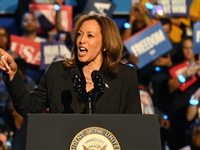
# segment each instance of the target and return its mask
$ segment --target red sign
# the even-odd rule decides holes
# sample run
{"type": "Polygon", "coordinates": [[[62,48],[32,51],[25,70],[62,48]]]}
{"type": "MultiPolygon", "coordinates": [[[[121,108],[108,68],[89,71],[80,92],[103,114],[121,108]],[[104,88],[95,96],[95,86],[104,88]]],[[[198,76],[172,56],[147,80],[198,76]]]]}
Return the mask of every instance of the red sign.
{"type": "Polygon", "coordinates": [[[40,43],[20,37],[15,35],[11,35],[11,50],[15,52],[21,56],[19,57],[21,57],[27,61],[25,62],[35,65],[40,65],[40,58],[41,60],[40,51],[40,43]]]}
{"type": "MultiPolygon", "coordinates": [[[[48,31],[55,31],[55,20],[56,10],[54,8],[54,4],[39,4],[31,3],[29,6],[31,12],[33,12],[37,19],[38,27],[38,31],[41,32],[48,29],[48,31]]],[[[66,31],[72,31],[72,6],[68,5],[63,5],[60,10],[61,12],[61,23],[65,30],[66,31]]]]}
{"type": "MultiPolygon", "coordinates": [[[[179,77],[177,76],[183,74],[183,72],[185,72],[189,64],[190,63],[182,63],[180,64],[179,64],[173,67],[169,70],[169,72],[174,79],[176,79],[179,77]]],[[[182,91],[184,91],[191,85],[195,82],[197,81],[197,77],[193,76],[195,77],[192,77],[189,79],[184,83],[179,86],[179,89],[182,91]]]]}

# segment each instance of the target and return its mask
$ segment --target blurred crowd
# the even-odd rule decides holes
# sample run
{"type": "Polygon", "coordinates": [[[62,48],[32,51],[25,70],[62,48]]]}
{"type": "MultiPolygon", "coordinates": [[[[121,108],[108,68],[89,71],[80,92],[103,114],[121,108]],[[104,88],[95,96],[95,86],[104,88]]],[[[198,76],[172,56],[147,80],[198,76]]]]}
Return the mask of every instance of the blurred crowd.
{"type": "MultiPolygon", "coordinates": [[[[145,4],[148,2],[154,5],[158,5],[157,0],[141,0],[140,2],[136,3],[131,7],[129,15],[125,16],[127,20],[122,28],[119,28],[122,40],[126,41],[135,34],[158,21],[161,22],[162,26],[172,45],[172,49],[141,68],[138,68],[137,65],[140,60],[134,54],[130,54],[126,48],[124,47],[122,60],[133,66],[137,67],[138,77],[140,88],[141,103],[143,114],[158,114],[160,123],[160,130],[162,146],[163,150],[171,149],[172,150],[187,149],[196,150],[200,149],[200,122],[199,117],[200,83],[200,59],[199,54],[194,54],[193,49],[193,24],[200,21],[200,0],[192,0],[189,11],[189,17],[167,17],[164,12],[161,14],[155,12],[154,17],[150,16],[150,13],[145,4]],[[183,66],[181,77],[174,78],[170,72],[173,68],[179,66],[183,66]],[[184,90],[180,88],[184,86],[187,86],[184,90]],[[187,82],[190,82],[189,86],[187,82]]],[[[30,0],[20,0],[18,5],[19,5],[15,15],[17,21],[21,37],[37,42],[56,41],[63,41],[67,44],[72,43],[70,32],[64,29],[61,23],[61,14],[59,10],[56,11],[55,20],[55,27],[57,32],[52,35],[47,32],[43,33],[38,33],[37,28],[37,20],[33,13],[30,12],[28,7],[31,2],[30,0]]],[[[21,127],[24,118],[19,115],[12,106],[12,101],[1,78],[0,79],[0,149],[4,150],[8,149],[14,136],[21,127]]],[[[27,86],[27,90],[30,91],[36,87],[44,71],[37,66],[28,63],[16,53],[10,50],[10,34],[7,27],[0,27],[0,47],[11,54],[18,65],[19,70],[27,86]]],[[[81,15],[86,2],[86,0],[82,1],[77,1],[77,6],[73,8],[73,23],[76,21],[77,17],[81,15]]],[[[55,2],[61,9],[64,4],[65,5],[63,0],[55,0],[55,2]]],[[[53,61],[60,59],[65,59],[65,56],[56,56],[53,61]]],[[[48,113],[47,109],[39,113],[48,113]]],[[[0,72],[1,77],[3,72],[0,72]]]]}

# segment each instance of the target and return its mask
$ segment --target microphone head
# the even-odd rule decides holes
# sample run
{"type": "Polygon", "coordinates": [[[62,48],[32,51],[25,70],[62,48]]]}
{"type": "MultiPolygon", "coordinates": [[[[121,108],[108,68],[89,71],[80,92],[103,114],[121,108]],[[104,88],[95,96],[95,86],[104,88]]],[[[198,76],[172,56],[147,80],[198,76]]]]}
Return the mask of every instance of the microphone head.
{"type": "Polygon", "coordinates": [[[70,72],[71,78],[74,84],[74,88],[76,92],[80,95],[87,93],[85,91],[85,85],[83,81],[80,73],[78,69],[76,68],[72,69],[70,72]]]}
{"type": "Polygon", "coordinates": [[[79,71],[78,68],[73,68],[70,72],[71,78],[74,78],[75,75],[78,75],[80,77],[81,76],[79,71]]]}
{"type": "Polygon", "coordinates": [[[102,79],[101,76],[100,72],[96,70],[94,70],[91,75],[92,75],[92,80],[94,83],[94,89],[98,91],[102,91],[102,93],[105,87],[105,84],[102,79]]]}
{"type": "MultiPolygon", "coordinates": [[[[91,75],[92,76],[92,80],[95,80],[95,78],[98,77],[96,76],[101,77],[100,72],[98,70],[94,70],[91,75]]],[[[94,81],[93,81],[93,82],[94,82],[94,81]]]]}

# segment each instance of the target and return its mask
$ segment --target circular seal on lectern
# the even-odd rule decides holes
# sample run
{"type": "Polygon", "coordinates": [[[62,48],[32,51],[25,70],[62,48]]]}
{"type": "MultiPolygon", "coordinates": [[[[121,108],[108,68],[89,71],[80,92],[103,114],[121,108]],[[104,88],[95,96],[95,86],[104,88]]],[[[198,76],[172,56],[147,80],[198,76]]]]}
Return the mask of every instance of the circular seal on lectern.
{"type": "Polygon", "coordinates": [[[86,128],[79,132],[73,139],[70,145],[70,149],[68,150],[121,150],[119,143],[115,136],[109,131],[103,128],[97,127],[88,127],[90,128],[86,128]]]}

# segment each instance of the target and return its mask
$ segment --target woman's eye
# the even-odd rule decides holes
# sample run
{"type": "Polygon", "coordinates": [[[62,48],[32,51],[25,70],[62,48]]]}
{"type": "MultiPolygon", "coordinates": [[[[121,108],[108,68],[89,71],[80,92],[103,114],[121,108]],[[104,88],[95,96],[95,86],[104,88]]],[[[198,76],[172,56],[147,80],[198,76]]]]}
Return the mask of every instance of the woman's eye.
{"type": "Polygon", "coordinates": [[[82,34],[81,33],[77,33],[77,36],[81,36],[82,34]]]}
{"type": "Polygon", "coordinates": [[[93,37],[93,35],[89,34],[88,37],[93,37]]]}

